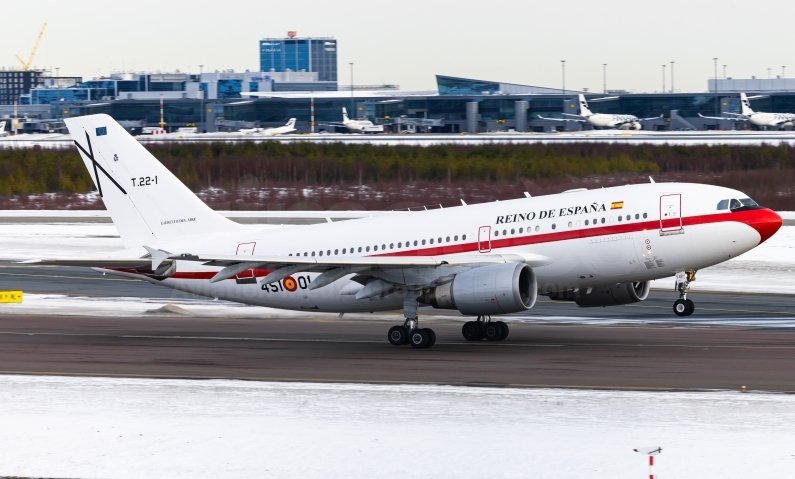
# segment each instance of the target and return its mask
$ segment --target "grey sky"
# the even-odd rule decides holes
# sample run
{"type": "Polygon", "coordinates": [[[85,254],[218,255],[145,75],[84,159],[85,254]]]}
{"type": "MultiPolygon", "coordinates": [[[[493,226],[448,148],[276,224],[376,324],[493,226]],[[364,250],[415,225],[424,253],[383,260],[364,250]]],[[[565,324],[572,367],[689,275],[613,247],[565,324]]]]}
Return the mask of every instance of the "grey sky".
{"type": "MultiPolygon", "coordinates": [[[[300,36],[335,36],[339,41],[340,84],[350,82],[348,62],[355,62],[355,83],[397,83],[404,89],[435,89],[434,74],[440,74],[555,87],[561,86],[561,60],[566,60],[566,88],[602,91],[602,63],[608,63],[608,87],[657,92],[662,88],[662,65],[675,60],[676,90],[706,91],[708,78],[713,75],[713,57],[719,57],[719,77],[726,63],[729,76],[766,78],[770,67],[774,78],[786,64],[788,77],[795,77],[795,56],[789,42],[795,1],[777,0],[757,4],[733,0],[625,0],[485,1],[479,0],[319,1],[307,0],[209,1],[137,0],[133,2],[60,1],[40,0],[36,2],[4,2],[0,14],[0,29],[3,33],[0,66],[16,66],[15,53],[26,59],[43,20],[50,22],[34,65],[60,67],[60,74],[90,77],[121,70],[197,71],[201,63],[205,71],[218,69],[255,70],[259,67],[257,40],[267,36],[285,36],[288,30],[297,30],[300,36]]],[[[666,88],[670,89],[670,71],[666,71],[666,88]]]]}

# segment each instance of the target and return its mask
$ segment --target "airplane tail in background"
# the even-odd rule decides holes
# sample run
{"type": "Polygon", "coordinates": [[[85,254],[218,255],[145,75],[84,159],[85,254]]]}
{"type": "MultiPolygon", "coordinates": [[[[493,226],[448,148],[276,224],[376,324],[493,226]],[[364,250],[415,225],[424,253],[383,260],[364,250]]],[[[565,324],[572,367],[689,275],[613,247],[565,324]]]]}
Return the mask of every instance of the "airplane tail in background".
{"type": "Polygon", "coordinates": [[[144,147],[108,115],[99,114],[65,119],[66,125],[117,229],[125,246],[129,248],[190,237],[227,232],[243,231],[245,227],[226,218],[212,210],[194,194],[144,147]]]}
{"type": "Polygon", "coordinates": [[[579,114],[582,116],[588,116],[592,115],[592,112],[588,109],[588,104],[583,94],[579,94],[578,96],[579,100],[579,106],[580,110],[579,114]]]}
{"type": "Polygon", "coordinates": [[[344,106],[342,109],[343,118],[343,122],[347,122],[350,121],[348,116],[347,114],[347,110],[344,106]]]}
{"type": "Polygon", "coordinates": [[[0,121],[0,136],[4,136],[5,133],[5,129],[6,121],[0,121]]]}
{"type": "Polygon", "coordinates": [[[741,93],[740,95],[741,99],[741,113],[746,116],[752,115],[755,113],[754,112],[751,108],[746,94],[745,93],[741,93]]]}
{"type": "Polygon", "coordinates": [[[290,118],[288,122],[285,126],[292,128],[295,128],[296,118],[290,118]]]}

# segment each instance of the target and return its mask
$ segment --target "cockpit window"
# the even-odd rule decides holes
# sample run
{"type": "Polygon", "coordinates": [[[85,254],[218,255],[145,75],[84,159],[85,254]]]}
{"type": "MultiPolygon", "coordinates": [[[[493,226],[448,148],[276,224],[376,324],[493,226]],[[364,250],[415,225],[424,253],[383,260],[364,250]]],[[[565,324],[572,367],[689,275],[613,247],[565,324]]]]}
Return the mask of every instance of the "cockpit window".
{"type": "Polygon", "coordinates": [[[730,209],[733,210],[743,207],[739,200],[735,199],[731,199],[730,204],[730,209]]]}
{"type": "Polygon", "coordinates": [[[748,206],[752,207],[759,206],[756,202],[749,198],[743,198],[745,199],[740,199],[740,203],[741,202],[743,206],[748,206]]]}
{"type": "Polygon", "coordinates": [[[725,199],[724,200],[720,200],[717,206],[717,210],[724,210],[728,209],[729,204],[729,200],[725,199]]]}

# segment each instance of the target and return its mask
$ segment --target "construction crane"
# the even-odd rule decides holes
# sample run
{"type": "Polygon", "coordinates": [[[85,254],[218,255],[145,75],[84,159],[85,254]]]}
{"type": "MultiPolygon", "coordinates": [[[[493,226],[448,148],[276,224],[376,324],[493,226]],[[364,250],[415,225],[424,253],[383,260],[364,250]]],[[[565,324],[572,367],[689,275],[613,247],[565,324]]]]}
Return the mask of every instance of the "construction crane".
{"type": "Polygon", "coordinates": [[[47,25],[45,21],[38,35],[37,39],[28,59],[27,63],[17,55],[16,57],[22,65],[22,70],[27,71],[29,70],[35,55],[38,49],[43,35],[47,25]]]}

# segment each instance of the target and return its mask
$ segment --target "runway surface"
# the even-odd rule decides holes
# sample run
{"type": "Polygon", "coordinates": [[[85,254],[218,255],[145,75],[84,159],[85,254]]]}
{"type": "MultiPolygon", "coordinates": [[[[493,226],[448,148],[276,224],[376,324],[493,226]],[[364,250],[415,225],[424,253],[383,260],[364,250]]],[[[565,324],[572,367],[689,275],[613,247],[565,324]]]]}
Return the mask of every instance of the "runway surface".
{"type": "Polygon", "coordinates": [[[387,321],[303,320],[239,320],[180,318],[133,318],[53,316],[18,316],[0,316],[0,361],[2,373],[191,378],[231,378],[257,380],[429,384],[505,387],[556,387],[666,390],[689,389],[741,389],[795,392],[792,364],[795,360],[795,330],[732,328],[672,328],[641,326],[566,326],[511,323],[511,335],[505,342],[466,342],[460,335],[461,323],[447,320],[424,322],[437,332],[438,342],[433,348],[424,350],[391,346],[386,340],[387,321]]]}
{"type": "MultiPolygon", "coordinates": [[[[436,330],[439,342],[430,350],[390,346],[385,333],[397,316],[373,315],[374,320],[321,319],[313,316],[280,320],[147,316],[122,318],[95,316],[2,315],[0,306],[0,368],[4,373],[250,379],[260,380],[446,384],[479,386],[616,388],[623,389],[737,389],[744,385],[751,389],[795,392],[795,307],[787,295],[697,293],[691,295],[699,310],[684,322],[670,312],[675,293],[654,290],[647,301],[623,307],[583,309],[570,304],[542,300],[528,313],[510,319],[511,336],[502,343],[468,342],[461,337],[461,318],[430,309],[421,316],[422,325],[436,330]],[[731,325],[740,320],[747,326],[731,325]],[[709,327],[699,323],[710,319],[709,327]]],[[[20,288],[24,291],[114,297],[191,298],[187,295],[141,282],[114,278],[80,268],[35,268],[1,267],[0,289],[20,288]]]]}

